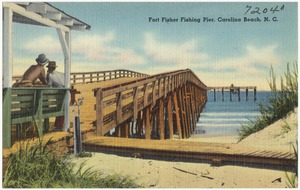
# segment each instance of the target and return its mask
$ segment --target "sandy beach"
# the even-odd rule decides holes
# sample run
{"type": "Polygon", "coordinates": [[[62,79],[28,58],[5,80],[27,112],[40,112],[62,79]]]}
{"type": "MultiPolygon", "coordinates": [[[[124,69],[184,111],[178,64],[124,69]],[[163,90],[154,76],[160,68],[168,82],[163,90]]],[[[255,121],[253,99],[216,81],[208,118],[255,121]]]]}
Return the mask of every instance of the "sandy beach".
{"type": "MultiPolygon", "coordinates": [[[[93,156],[89,158],[75,158],[71,161],[78,163],[86,160],[86,167],[93,166],[95,169],[103,171],[104,175],[113,174],[129,175],[138,183],[148,188],[285,188],[287,185],[285,169],[265,166],[243,165],[230,165],[214,166],[207,162],[203,161],[201,162],[178,159],[167,158],[147,157],[137,158],[132,156],[124,157],[110,154],[98,153],[93,153],[93,156]]],[[[295,112],[290,114],[287,118],[278,121],[261,131],[251,135],[240,143],[244,145],[264,147],[275,149],[287,150],[292,151],[291,145],[296,142],[298,134],[297,130],[298,120],[298,111],[296,108],[295,112]],[[282,127],[288,124],[291,130],[287,131],[283,130],[282,127]]],[[[193,136],[185,141],[213,142],[230,143],[237,143],[237,136],[204,136],[200,138],[199,136],[193,136]]]]}

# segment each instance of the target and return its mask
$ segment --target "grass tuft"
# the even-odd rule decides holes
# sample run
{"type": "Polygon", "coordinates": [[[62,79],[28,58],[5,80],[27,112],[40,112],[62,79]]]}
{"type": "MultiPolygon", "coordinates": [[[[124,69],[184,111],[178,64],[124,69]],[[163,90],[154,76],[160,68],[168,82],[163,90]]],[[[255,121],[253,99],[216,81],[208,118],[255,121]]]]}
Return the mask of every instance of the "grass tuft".
{"type": "Polygon", "coordinates": [[[268,103],[264,104],[260,103],[259,105],[259,109],[261,116],[248,121],[251,123],[242,126],[242,127],[239,131],[239,141],[240,141],[250,135],[263,129],[269,125],[280,119],[285,117],[298,106],[298,66],[297,62],[293,64],[292,72],[290,69],[290,63],[287,64],[287,70],[284,75],[285,81],[284,85],[284,80],[281,76],[281,89],[279,90],[276,85],[276,76],[273,70],[272,66],[269,74],[271,78],[267,79],[272,93],[268,98],[268,103]]]}
{"type": "Polygon", "coordinates": [[[31,146],[27,142],[25,148],[20,147],[19,151],[10,155],[6,171],[4,176],[3,187],[6,188],[137,188],[142,186],[137,184],[128,176],[113,175],[105,176],[99,171],[93,170],[92,166],[84,170],[85,162],[81,163],[77,171],[74,172],[75,164],[70,161],[68,155],[58,156],[55,153],[55,148],[48,148],[51,140],[50,138],[44,145],[40,139],[38,144],[31,146]]]}

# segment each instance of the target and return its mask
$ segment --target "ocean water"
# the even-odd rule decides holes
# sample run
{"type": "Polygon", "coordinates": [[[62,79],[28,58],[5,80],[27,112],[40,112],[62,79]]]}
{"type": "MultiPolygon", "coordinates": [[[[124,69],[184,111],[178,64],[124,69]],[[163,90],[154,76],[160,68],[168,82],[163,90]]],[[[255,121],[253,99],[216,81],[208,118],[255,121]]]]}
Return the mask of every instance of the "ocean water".
{"type": "Polygon", "coordinates": [[[196,125],[196,129],[194,135],[238,135],[238,130],[243,126],[241,125],[249,123],[249,119],[253,119],[258,116],[260,116],[259,108],[258,104],[266,102],[267,98],[270,94],[270,92],[262,91],[257,91],[257,99],[255,102],[253,96],[254,94],[252,90],[249,90],[249,99],[250,100],[246,101],[246,95],[245,91],[241,91],[241,102],[238,101],[238,94],[233,94],[233,100],[234,101],[230,102],[230,97],[229,92],[225,92],[224,101],[223,103],[222,98],[222,93],[217,91],[217,101],[214,101],[214,92],[209,90],[208,95],[208,100],[205,106],[200,115],[199,121],[196,125]]]}

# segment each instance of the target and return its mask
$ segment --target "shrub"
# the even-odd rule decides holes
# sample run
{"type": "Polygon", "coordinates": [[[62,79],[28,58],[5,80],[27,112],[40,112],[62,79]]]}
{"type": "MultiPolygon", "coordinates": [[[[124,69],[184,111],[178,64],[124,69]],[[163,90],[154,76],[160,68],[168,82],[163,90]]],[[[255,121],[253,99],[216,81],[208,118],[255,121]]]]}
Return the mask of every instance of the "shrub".
{"type": "Polygon", "coordinates": [[[285,81],[285,85],[282,76],[281,79],[281,91],[276,86],[276,77],[273,70],[273,67],[271,67],[270,74],[270,78],[268,81],[272,93],[268,98],[268,102],[265,104],[259,103],[259,109],[261,116],[251,120],[249,124],[243,125],[239,132],[239,141],[245,138],[251,134],[259,131],[278,120],[287,116],[287,114],[294,110],[298,105],[298,64],[296,63],[293,64],[293,71],[291,72],[289,67],[290,67],[288,62],[287,66],[287,70],[284,75],[285,81]]]}

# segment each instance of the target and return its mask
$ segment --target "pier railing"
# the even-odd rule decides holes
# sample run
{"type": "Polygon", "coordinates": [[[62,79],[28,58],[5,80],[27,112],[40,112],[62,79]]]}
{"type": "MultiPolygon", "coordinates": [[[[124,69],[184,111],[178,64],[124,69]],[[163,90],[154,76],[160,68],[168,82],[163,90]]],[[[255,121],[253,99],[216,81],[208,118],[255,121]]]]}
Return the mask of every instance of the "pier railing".
{"type": "MultiPolygon", "coordinates": [[[[149,75],[133,71],[121,69],[117,70],[100,71],[94,72],[75,72],[71,73],[70,80],[71,84],[81,84],[94,82],[98,82],[116,79],[120,78],[131,77],[145,77],[149,76],[149,75]]],[[[13,82],[18,82],[23,77],[20,75],[16,76],[13,76],[13,82]]]]}
{"type": "MultiPolygon", "coordinates": [[[[190,129],[184,129],[183,126],[188,126],[186,122],[190,122],[191,118],[195,120],[195,113],[199,116],[203,105],[206,100],[206,86],[191,70],[187,69],[153,75],[132,81],[105,88],[99,88],[93,89],[96,100],[96,133],[99,135],[104,135],[112,129],[118,127],[115,132],[124,134],[128,137],[128,120],[132,120],[138,123],[142,121],[145,123],[139,126],[146,126],[146,139],[150,138],[151,129],[150,129],[150,109],[145,109],[150,107],[152,113],[157,112],[158,127],[160,138],[164,140],[164,127],[163,127],[165,118],[164,109],[164,105],[168,104],[166,108],[168,111],[168,122],[173,122],[173,119],[177,122],[176,126],[177,126],[180,138],[188,137],[190,133],[190,129]],[[173,118],[173,111],[177,117],[173,118]],[[188,109],[191,115],[188,115],[188,109]],[[124,123],[126,127],[122,127],[124,123]],[[120,132],[116,131],[120,128],[120,132]]],[[[171,129],[170,134],[172,136],[173,130],[171,129]]],[[[169,128],[173,127],[173,125],[169,124],[169,128]]],[[[151,122],[155,122],[152,118],[151,122]]],[[[142,130],[137,128],[137,131],[142,130]]]]}

